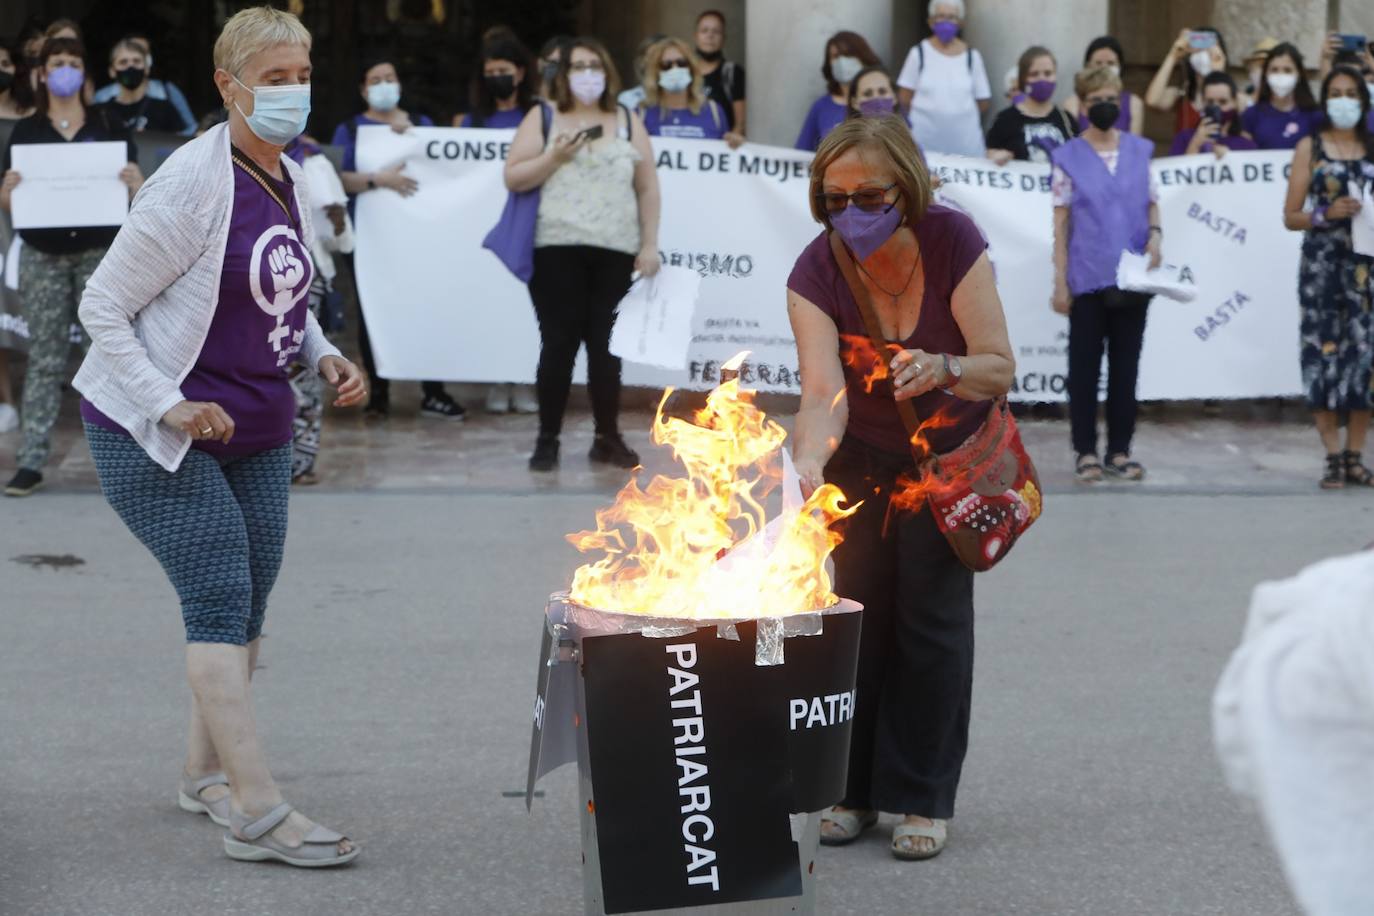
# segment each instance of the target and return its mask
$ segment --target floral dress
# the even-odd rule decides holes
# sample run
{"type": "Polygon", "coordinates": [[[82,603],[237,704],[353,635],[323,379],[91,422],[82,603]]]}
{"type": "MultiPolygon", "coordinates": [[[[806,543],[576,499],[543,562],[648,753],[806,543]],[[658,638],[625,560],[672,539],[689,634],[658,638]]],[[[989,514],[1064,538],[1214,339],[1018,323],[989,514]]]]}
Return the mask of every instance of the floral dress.
{"type": "MultiPolygon", "coordinates": [[[[1326,411],[1369,410],[1371,405],[1371,370],[1374,364],[1374,259],[1353,253],[1350,219],[1332,220],[1326,228],[1311,228],[1304,233],[1299,270],[1299,287],[1302,378],[1309,408],[1326,411]]],[[[1361,188],[1374,187],[1374,160],[1337,160],[1327,156],[1319,134],[1312,135],[1312,177],[1308,192],[1309,203],[1318,208],[1327,207],[1341,196],[1359,196],[1361,188]]]]}

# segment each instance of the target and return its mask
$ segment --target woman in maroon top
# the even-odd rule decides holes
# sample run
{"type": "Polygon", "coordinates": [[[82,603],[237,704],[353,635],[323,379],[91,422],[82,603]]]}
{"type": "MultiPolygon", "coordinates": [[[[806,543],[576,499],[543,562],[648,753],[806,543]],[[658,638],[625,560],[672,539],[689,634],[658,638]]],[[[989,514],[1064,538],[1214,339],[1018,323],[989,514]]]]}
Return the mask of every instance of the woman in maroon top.
{"type": "Polygon", "coordinates": [[[909,131],[899,117],[849,119],[824,138],[812,166],[813,215],[843,239],[888,340],[902,348],[896,356],[875,354],[853,296],[823,232],[802,252],[788,281],[788,307],[799,355],[803,394],[794,436],[794,460],[808,492],[827,480],[864,505],[850,518],[835,556],[837,592],[865,605],[847,797],[822,820],[822,842],[847,843],[876,822],[878,809],[905,815],[892,836],[892,852],[901,859],[927,859],[942,850],[967,745],[973,656],[972,573],[955,557],[928,509],[902,510],[892,498],[900,476],[914,472],[912,449],[894,401],[910,399],[927,428],[926,445],[938,453],[951,451],[980,428],[994,399],[1006,393],[1014,375],[1014,360],[983,237],[972,221],[957,211],[931,204],[931,180],[909,131]]]}

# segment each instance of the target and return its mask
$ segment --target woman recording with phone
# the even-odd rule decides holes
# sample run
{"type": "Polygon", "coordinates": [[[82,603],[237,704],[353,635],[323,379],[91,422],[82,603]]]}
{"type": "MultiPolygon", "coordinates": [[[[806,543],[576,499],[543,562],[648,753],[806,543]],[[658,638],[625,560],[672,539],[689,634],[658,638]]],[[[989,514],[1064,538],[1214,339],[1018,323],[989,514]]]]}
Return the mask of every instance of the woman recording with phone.
{"type": "Polygon", "coordinates": [[[1224,72],[1229,65],[1225,42],[1220,32],[1214,28],[1205,27],[1197,29],[1183,29],[1149,85],[1145,97],[1145,104],[1159,111],[1175,113],[1175,132],[1197,127],[1201,120],[1201,110],[1204,106],[1201,97],[1201,81],[1212,72],[1224,72]],[[1171,85],[1174,73],[1180,64],[1185,64],[1184,86],[1171,85]]]}
{"type": "Polygon", "coordinates": [[[641,117],[616,103],[619,77],[606,49],[593,38],[578,38],[568,45],[550,86],[554,111],[546,130],[542,108],[532,109],[517,131],[505,165],[505,181],[510,192],[540,191],[530,293],[540,328],[541,346],[536,382],[539,405],[539,435],[528,466],[534,471],[552,471],[559,463],[560,435],[578,349],[586,345],[588,382],[596,433],[588,458],[593,462],[633,469],[639,457],[623,440],[618,429],[621,362],[608,349],[617,306],[629,287],[632,270],[651,277],[659,270],[658,237],[660,197],[653,155],[641,117]]]}
{"type": "Polygon", "coordinates": [[[1194,155],[1200,153],[1213,152],[1219,160],[1230,150],[1253,150],[1257,148],[1255,142],[1242,131],[1237,108],[1237,88],[1231,76],[1224,72],[1213,72],[1203,80],[1202,95],[1203,106],[1202,117],[1198,127],[1177,132],[1168,155],[1194,155]]]}

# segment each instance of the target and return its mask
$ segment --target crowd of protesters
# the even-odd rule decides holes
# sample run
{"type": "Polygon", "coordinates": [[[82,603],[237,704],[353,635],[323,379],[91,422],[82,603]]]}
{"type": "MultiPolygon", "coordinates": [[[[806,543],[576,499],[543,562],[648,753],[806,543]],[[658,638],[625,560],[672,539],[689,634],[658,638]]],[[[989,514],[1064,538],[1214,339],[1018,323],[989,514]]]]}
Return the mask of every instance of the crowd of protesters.
{"type": "MultiPolygon", "coordinates": [[[[1071,78],[1048,48],[1032,44],[1006,76],[1006,106],[996,113],[984,59],[966,32],[963,0],[929,0],[929,36],[911,47],[894,77],[865,37],[850,30],[835,32],[820,49],[824,89],[798,126],[796,147],[813,151],[846,118],[897,116],[906,122],[920,151],[1052,164],[1056,233],[1053,307],[1070,318],[1069,395],[1076,474],[1086,484],[1110,475],[1139,480],[1145,469],[1131,457],[1136,383],[1148,301],[1116,289],[1107,263],[1118,246],[1158,256],[1163,243],[1146,166],[1154,148],[1140,139],[1147,107],[1173,116],[1174,134],[1164,153],[1225,155],[1229,150],[1294,149],[1295,160],[1285,223],[1305,232],[1301,285],[1304,386],[1329,455],[1324,487],[1374,482],[1361,456],[1369,405],[1370,356],[1359,342],[1374,332],[1365,258],[1350,247],[1350,219],[1370,178],[1374,54],[1333,34],[1321,48],[1315,93],[1303,55],[1294,44],[1267,38],[1237,61],[1218,30],[1202,27],[1182,30],[1142,96],[1124,89],[1122,45],[1109,35],[1091,41],[1071,78]],[[1096,445],[1098,366],[1107,356],[1107,450],[1100,462],[1096,445]],[[1094,252],[1082,227],[1129,207],[1119,238],[1099,239],[1094,252]],[[1349,416],[1346,440],[1337,441],[1339,420],[1349,416]],[[1343,296],[1354,308],[1336,311],[1330,302],[1343,296]]],[[[572,358],[586,346],[598,436],[592,459],[630,467],[638,460],[616,428],[620,365],[606,350],[614,305],[657,234],[652,168],[641,167],[650,136],[747,142],[749,105],[745,66],[724,56],[727,17],[709,9],[698,16],[691,36],[648,35],[636,51],[633,86],[623,88],[609,56],[593,41],[555,36],[535,55],[505,26],[484,33],[458,126],[519,129],[506,179],[512,189],[543,187],[546,201],[538,216],[537,261],[546,267],[529,283],[543,338],[537,385],[496,384],[487,389],[486,410],[541,415],[531,468],[553,469],[572,358]],[[589,293],[574,323],[543,281],[575,269],[586,274],[589,293]],[[579,182],[596,187],[620,231],[571,206],[559,217],[559,195],[572,195],[579,182]],[[560,136],[595,115],[605,134],[569,144],[560,136]],[[571,58],[596,55],[601,70],[571,58]]],[[[154,49],[146,33],[121,35],[97,67],[74,21],[61,19],[0,46],[0,118],[16,122],[4,158],[0,208],[22,177],[10,165],[10,147],[24,143],[120,138],[130,146],[125,179],[132,195],[140,185],[135,145],[140,131],[192,135],[224,119],[218,111],[198,122],[179,86],[155,75],[154,49]]],[[[28,256],[21,259],[21,309],[28,340],[0,323],[0,433],[23,425],[17,472],[5,492],[23,496],[41,484],[80,292],[116,233],[114,229],[21,229],[28,256]],[[22,405],[10,388],[9,354],[28,348],[22,405]]],[[[334,128],[329,141],[343,151],[339,182],[348,211],[330,198],[330,223],[317,250],[312,307],[327,330],[340,330],[335,283],[353,275],[334,268],[334,257],[351,267],[351,216],[357,195],[386,191],[409,197],[419,186],[403,166],[360,172],[355,157],[358,126],[380,124],[401,132],[434,122],[404,105],[404,76],[395,60],[378,57],[358,67],[358,112],[334,128]]],[[[323,409],[301,377],[297,481],[311,483],[323,409]]],[[[365,320],[357,321],[357,344],[369,381],[368,416],[384,419],[391,410],[389,383],[378,374],[365,320]]],[[[439,381],[425,381],[419,415],[461,421],[467,412],[439,381]]],[[[319,143],[307,136],[294,141],[289,152],[301,164],[320,153],[319,143]]]]}

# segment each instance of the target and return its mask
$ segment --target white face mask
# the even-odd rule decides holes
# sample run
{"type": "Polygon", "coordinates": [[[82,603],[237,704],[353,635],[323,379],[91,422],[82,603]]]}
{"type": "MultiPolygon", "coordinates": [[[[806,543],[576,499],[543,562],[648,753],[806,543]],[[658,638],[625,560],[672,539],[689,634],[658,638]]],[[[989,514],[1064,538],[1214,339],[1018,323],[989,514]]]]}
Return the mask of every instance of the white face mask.
{"type": "Polygon", "coordinates": [[[395,82],[380,82],[368,86],[366,90],[367,100],[370,107],[377,111],[385,112],[395,109],[399,103],[401,92],[400,84],[395,82]]]}
{"type": "Polygon", "coordinates": [[[847,55],[841,55],[831,61],[831,72],[837,82],[846,87],[863,68],[863,64],[858,58],[847,55]]]}
{"type": "Polygon", "coordinates": [[[1105,68],[1112,73],[1113,76],[1120,78],[1120,73],[1121,67],[1117,64],[1110,64],[1105,68]]]}
{"type": "Polygon", "coordinates": [[[1189,60],[1192,68],[1198,76],[1204,78],[1213,71],[1211,55],[1209,50],[1200,50],[1191,54],[1189,60]]]}
{"type": "Polygon", "coordinates": [[[1269,88],[1276,98],[1286,98],[1292,94],[1297,84],[1298,78],[1296,74],[1278,73],[1272,73],[1267,76],[1266,81],[1269,88]]]}

